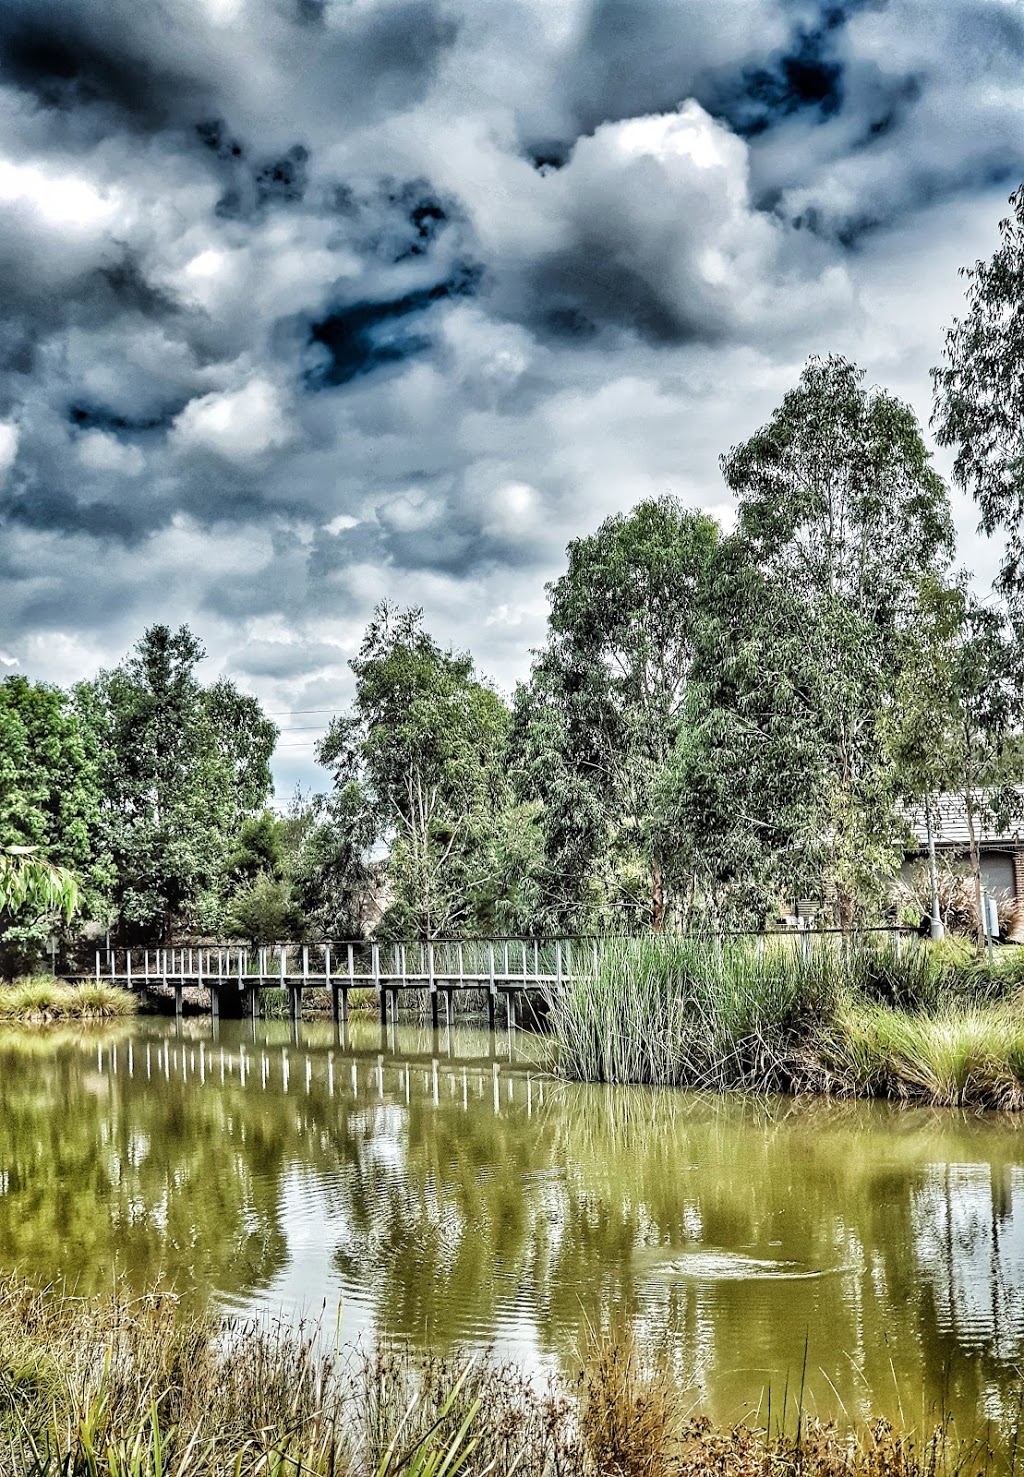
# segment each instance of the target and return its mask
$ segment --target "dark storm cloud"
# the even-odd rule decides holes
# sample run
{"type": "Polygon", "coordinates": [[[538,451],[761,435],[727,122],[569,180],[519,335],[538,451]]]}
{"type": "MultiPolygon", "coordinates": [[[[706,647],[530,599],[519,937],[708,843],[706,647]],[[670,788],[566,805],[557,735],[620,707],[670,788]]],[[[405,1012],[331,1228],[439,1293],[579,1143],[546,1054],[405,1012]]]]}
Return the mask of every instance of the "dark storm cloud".
{"type": "MultiPolygon", "coordinates": [[[[111,660],[145,618],[206,619],[222,652],[251,636],[251,680],[298,688],[351,646],[375,599],[410,598],[473,630],[500,665],[537,642],[543,587],[566,540],[615,507],[666,490],[718,506],[717,452],[754,425],[808,351],[875,343],[903,369],[904,343],[872,305],[873,285],[904,258],[885,239],[943,243],[955,214],[1024,174],[1024,13],[1007,0],[886,3],[871,0],[325,0],[6,1],[0,15],[0,647],[64,677],[56,652],[82,648],[111,660]]],[[[936,313],[926,273],[922,277],[920,323],[936,313]]]]}
{"type": "Polygon", "coordinates": [[[165,56],[149,53],[145,26],[127,24],[108,7],[67,3],[55,8],[28,0],[8,0],[0,12],[0,79],[28,93],[44,107],[69,112],[97,107],[114,110],[125,124],[155,130],[168,126],[177,118],[184,98],[194,107],[203,81],[192,68],[181,68],[165,56]]]}
{"type": "MultiPolygon", "coordinates": [[[[392,301],[355,303],[334,310],[310,327],[311,342],[325,352],[317,355],[318,363],[307,373],[307,382],[316,387],[337,387],[385,365],[397,364],[430,348],[431,339],[427,330],[426,315],[432,305],[472,293],[479,279],[479,271],[466,265],[451,279],[406,294],[392,301]]],[[[421,240],[429,240],[429,232],[420,228],[421,240]]]]}

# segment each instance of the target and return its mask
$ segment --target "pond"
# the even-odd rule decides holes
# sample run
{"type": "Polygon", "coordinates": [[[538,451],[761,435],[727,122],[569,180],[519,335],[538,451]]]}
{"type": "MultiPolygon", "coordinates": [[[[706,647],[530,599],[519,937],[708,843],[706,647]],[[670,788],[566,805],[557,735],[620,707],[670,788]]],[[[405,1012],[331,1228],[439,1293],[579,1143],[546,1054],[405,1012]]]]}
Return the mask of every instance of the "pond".
{"type": "Polygon", "coordinates": [[[727,1421],[796,1400],[803,1383],[805,1409],[834,1416],[886,1413],[909,1422],[952,1411],[962,1434],[1017,1417],[1024,1352],[1024,1121],[1005,1116],[806,1100],[721,1098],[664,1090],[583,1087],[556,1082],[543,1070],[542,1043],[527,1033],[432,1032],[355,1018],[345,1030],[329,1024],[170,1022],[152,1018],[95,1030],[6,1030],[0,1038],[0,1268],[99,1290],[119,1271],[138,1289],[161,1283],[229,1309],[319,1314],[346,1339],[397,1336],[431,1348],[489,1346],[537,1371],[571,1360],[591,1328],[629,1319],[644,1337],[669,1345],[696,1407],[727,1421]]]}

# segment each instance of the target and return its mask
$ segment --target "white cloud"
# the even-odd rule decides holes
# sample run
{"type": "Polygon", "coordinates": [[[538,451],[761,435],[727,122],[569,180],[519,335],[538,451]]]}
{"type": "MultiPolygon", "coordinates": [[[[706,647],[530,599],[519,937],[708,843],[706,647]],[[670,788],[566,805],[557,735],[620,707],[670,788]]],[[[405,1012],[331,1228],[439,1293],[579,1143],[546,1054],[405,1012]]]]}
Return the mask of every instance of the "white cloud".
{"type": "Polygon", "coordinates": [[[78,442],[78,454],[83,465],[96,472],[116,472],[136,477],[144,468],[146,458],[140,448],[123,442],[114,435],[91,429],[81,435],[78,442]]]}
{"type": "Polygon", "coordinates": [[[284,395],[276,386],[267,380],[255,377],[240,389],[216,392],[192,400],[175,420],[173,434],[178,446],[209,451],[232,460],[242,461],[263,456],[288,444],[294,433],[284,395]]]}
{"type": "Polygon", "coordinates": [[[20,436],[18,425],[11,421],[0,422],[0,486],[6,481],[12,470],[17,458],[20,436]]]}

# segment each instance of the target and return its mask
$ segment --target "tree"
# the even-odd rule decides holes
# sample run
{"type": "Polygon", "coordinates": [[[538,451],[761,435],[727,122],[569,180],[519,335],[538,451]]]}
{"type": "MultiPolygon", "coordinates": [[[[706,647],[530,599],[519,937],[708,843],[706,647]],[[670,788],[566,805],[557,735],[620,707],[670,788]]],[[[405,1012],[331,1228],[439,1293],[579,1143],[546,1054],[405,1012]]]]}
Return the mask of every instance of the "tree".
{"type": "Polygon", "coordinates": [[[423,628],[421,610],[398,611],[384,603],[376,608],[358,655],[350,664],[357,680],[354,704],[349,716],[334,719],[319,749],[319,759],[334,771],[334,791],[329,812],[335,827],[331,843],[340,842],[342,870],[347,877],[357,875],[354,863],[357,852],[364,864],[373,841],[388,843],[388,882],[391,898],[382,926],[390,934],[435,937],[461,928],[469,916],[473,874],[480,861],[479,832],[482,817],[498,815],[508,800],[508,783],[503,761],[510,716],[500,696],[477,678],[469,655],[442,650],[423,628]]]}
{"type": "Polygon", "coordinates": [[[813,359],[765,426],[722,458],[723,472],[738,501],[738,531],[723,554],[714,618],[705,623],[695,665],[693,720],[676,749],[675,818],[693,853],[701,850],[710,883],[762,877],[770,884],[824,895],[844,928],[876,900],[903,852],[898,786],[884,746],[882,719],[892,700],[902,633],[915,626],[922,580],[944,569],[952,555],[953,533],[946,489],[935,473],[912,410],[880,389],[865,390],[863,373],[843,358],[813,359]]]}
{"type": "Polygon", "coordinates": [[[940,445],[955,447],[954,478],[977,500],[983,529],[990,536],[1002,527],[1008,536],[1000,576],[1000,589],[1017,605],[1024,599],[1024,189],[1022,185],[1010,197],[1011,214],[999,222],[1000,244],[990,259],[960,270],[966,285],[967,312],[963,319],[955,319],[945,335],[943,363],[932,371],[935,395],[933,422],[940,445]]]}
{"type": "Polygon", "coordinates": [[[15,908],[11,892],[0,925],[0,946],[6,945],[10,962],[16,955],[20,967],[27,967],[40,954],[58,908],[41,905],[47,879],[74,874],[91,911],[110,880],[110,865],[97,835],[100,797],[98,756],[90,729],[81,723],[66,694],[56,688],[13,675],[0,683],[0,846],[22,848],[8,853],[8,867],[25,879],[35,877],[38,882],[15,908]],[[25,861],[11,864],[10,857],[23,857],[25,861]]]}
{"type": "Polygon", "coordinates": [[[30,847],[8,844],[0,846],[0,974],[7,979],[13,978],[16,968],[31,954],[41,932],[48,931],[61,916],[68,923],[80,907],[81,895],[77,879],[71,870],[54,865],[30,847]]]}
{"type": "Polygon", "coordinates": [[[271,784],[269,762],[277,732],[252,697],[245,696],[225,679],[203,688],[194,674],[205,650],[187,626],[174,633],[164,625],[150,627],[125,663],[76,689],[79,708],[101,736],[103,805],[100,819],[117,872],[113,897],[123,925],[167,939],[175,926],[215,927],[222,907],[230,849],[246,817],[263,807],[271,784]]]}
{"type": "Polygon", "coordinates": [[[371,861],[371,853],[382,832],[378,809],[357,779],[346,780],[339,775],[334,792],[293,808],[289,823],[298,836],[288,867],[296,900],[308,927],[326,939],[349,939],[361,937],[369,924],[379,922],[383,863],[371,861]]]}
{"type": "Polygon", "coordinates": [[[888,747],[906,798],[934,810],[940,793],[954,793],[963,803],[967,823],[979,955],[985,946],[980,835],[985,826],[1002,827],[1022,810],[1020,787],[998,781],[1004,753],[1017,742],[1024,706],[1016,670],[1015,644],[1004,612],[977,599],[962,580],[953,586],[931,579],[923,587],[917,623],[903,635],[898,683],[889,719],[891,731],[888,747]]]}
{"type": "Polygon", "coordinates": [[[669,864],[657,810],[658,788],[673,748],[684,709],[697,631],[706,614],[708,590],[720,532],[715,520],[665,497],[606,520],[594,534],[569,544],[567,572],[550,587],[549,639],[534,664],[530,683],[516,694],[516,731],[522,794],[543,801],[542,823],[548,864],[547,907],[561,923],[580,922],[596,909],[610,919],[642,920],[661,930],[671,906],[669,864]]]}

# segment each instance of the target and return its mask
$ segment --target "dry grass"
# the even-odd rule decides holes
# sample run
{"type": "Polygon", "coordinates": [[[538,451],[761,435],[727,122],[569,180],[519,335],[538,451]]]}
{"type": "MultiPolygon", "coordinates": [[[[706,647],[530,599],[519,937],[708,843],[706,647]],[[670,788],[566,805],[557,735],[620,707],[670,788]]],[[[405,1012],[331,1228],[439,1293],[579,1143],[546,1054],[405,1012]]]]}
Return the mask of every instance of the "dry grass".
{"type": "Polygon", "coordinates": [[[986,1469],[991,1453],[957,1445],[943,1428],[921,1440],[879,1422],[854,1433],[798,1420],[792,1433],[739,1426],[728,1430],[688,1416],[669,1365],[642,1353],[630,1339],[595,1338],[582,1357],[578,1376],[540,1390],[513,1367],[383,1348],[368,1357],[332,1351],[317,1329],[234,1324],[224,1329],[210,1315],[189,1316],[168,1296],[86,1300],[35,1290],[15,1280],[0,1283],[0,1473],[14,1477],[398,1477],[713,1477],[930,1477],[986,1469]]]}

